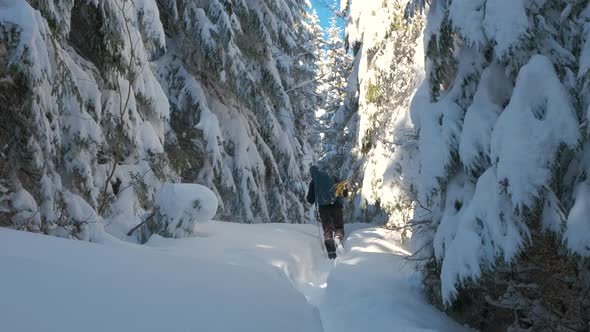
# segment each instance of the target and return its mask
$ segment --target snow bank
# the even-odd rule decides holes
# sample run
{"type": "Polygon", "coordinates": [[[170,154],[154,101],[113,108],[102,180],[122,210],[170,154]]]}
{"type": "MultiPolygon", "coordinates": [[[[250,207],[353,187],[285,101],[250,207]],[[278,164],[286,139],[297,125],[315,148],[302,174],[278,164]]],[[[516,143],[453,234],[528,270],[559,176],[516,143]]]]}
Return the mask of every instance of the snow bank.
{"type": "Polygon", "coordinates": [[[214,216],[217,210],[218,204],[217,197],[211,190],[204,186],[196,184],[187,184],[189,183],[175,184],[169,183],[162,186],[155,194],[155,206],[158,210],[158,215],[159,223],[163,224],[160,229],[166,230],[167,234],[172,237],[180,237],[192,234],[194,223],[210,221],[214,216]]]}
{"type": "Polygon", "coordinates": [[[112,247],[15,231],[0,228],[0,264],[3,268],[0,277],[0,307],[3,331],[19,332],[82,331],[90,332],[115,331],[194,331],[321,332],[322,326],[318,313],[292,285],[278,267],[284,266],[288,271],[310,271],[312,266],[307,265],[315,256],[322,257],[316,245],[317,227],[306,225],[295,229],[282,225],[260,225],[265,227],[242,228],[239,224],[212,223],[203,228],[202,238],[175,240],[159,238],[157,247],[140,246],[124,243],[112,247]]]}
{"type": "Polygon", "coordinates": [[[68,191],[64,191],[63,196],[66,211],[71,223],[80,227],[85,231],[82,232],[83,238],[80,240],[102,243],[105,239],[105,237],[109,237],[104,231],[102,219],[88,203],[81,197],[68,191]]]}
{"type": "Polygon", "coordinates": [[[319,227],[315,225],[275,224],[243,224],[211,221],[197,224],[192,238],[186,238],[173,240],[155,236],[145,245],[168,252],[193,257],[204,257],[214,261],[261,270],[271,267],[288,278],[294,286],[304,294],[310,302],[315,303],[316,288],[325,282],[330,263],[325,257],[319,235],[319,227]]]}

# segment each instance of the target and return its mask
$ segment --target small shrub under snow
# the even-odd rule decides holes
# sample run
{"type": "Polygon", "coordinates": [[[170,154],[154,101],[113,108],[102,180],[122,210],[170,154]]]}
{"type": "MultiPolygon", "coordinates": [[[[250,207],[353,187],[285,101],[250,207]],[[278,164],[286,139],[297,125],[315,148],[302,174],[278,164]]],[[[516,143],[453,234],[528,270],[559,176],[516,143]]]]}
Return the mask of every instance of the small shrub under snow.
{"type": "Polygon", "coordinates": [[[184,184],[165,184],[155,193],[155,208],[158,210],[154,216],[156,225],[155,232],[162,236],[178,238],[192,234],[194,226],[197,222],[203,222],[210,221],[214,216],[217,210],[218,205],[218,201],[215,195],[211,190],[204,186],[196,184],[182,183],[184,184]]]}

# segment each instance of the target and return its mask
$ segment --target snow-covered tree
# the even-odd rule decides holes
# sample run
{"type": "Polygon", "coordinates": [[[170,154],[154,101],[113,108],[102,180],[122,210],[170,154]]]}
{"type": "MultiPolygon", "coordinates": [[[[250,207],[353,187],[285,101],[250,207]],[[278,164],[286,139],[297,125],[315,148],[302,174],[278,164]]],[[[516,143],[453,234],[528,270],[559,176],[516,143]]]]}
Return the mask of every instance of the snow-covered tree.
{"type": "Polygon", "coordinates": [[[418,20],[412,24],[406,24],[403,16],[405,1],[343,1],[340,13],[348,13],[345,44],[350,45],[354,52],[354,61],[351,73],[347,78],[345,95],[332,98],[339,101],[330,122],[331,136],[327,136],[328,147],[326,156],[340,173],[340,177],[348,180],[354,194],[345,209],[346,221],[378,222],[402,227],[410,220],[412,208],[412,175],[406,171],[413,169],[415,150],[415,135],[409,117],[408,109],[411,98],[419,83],[419,70],[422,62],[420,48],[422,23],[418,20]]]}
{"type": "MultiPolygon", "coordinates": [[[[173,1],[168,12],[163,13],[167,21],[174,22],[168,29],[180,32],[169,43],[169,47],[176,49],[158,60],[159,74],[168,78],[166,87],[176,109],[178,131],[193,130],[193,135],[175,138],[181,143],[190,146],[195,137],[204,137],[200,147],[195,147],[197,154],[208,156],[180,173],[184,177],[214,187],[222,200],[222,215],[227,218],[238,215],[248,222],[270,222],[303,221],[304,207],[301,202],[306,189],[302,181],[303,157],[310,148],[306,139],[306,127],[300,122],[314,112],[309,106],[316,96],[305,93],[305,83],[315,76],[314,68],[305,58],[308,50],[304,48],[306,12],[302,1],[263,1],[226,3],[211,0],[199,7],[191,1],[178,3],[173,1]]],[[[179,149],[177,164],[187,164],[184,149],[179,149]]]]}
{"type": "Polygon", "coordinates": [[[338,16],[332,15],[329,26],[326,31],[326,51],[323,69],[325,76],[323,80],[322,92],[325,97],[325,103],[324,107],[327,113],[332,115],[342,106],[346,93],[346,84],[352,68],[352,57],[347,51],[344,46],[343,35],[343,29],[337,24],[338,16]]]}
{"type": "Polygon", "coordinates": [[[344,160],[346,154],[350,152],[349,136],[345,134],[341,121],[335,121],[335,114],[344,106],[347,95],[347,81],[352,69],[352,57],[345,48],[343,37],[343,29],[338,23],[339,17],[334,13],[330,19],[330,24],[325,33],[325,52],[322,59],[321,70],[321,84],[319,87],[319,92],[323,97],[323,101],[317,113],[319,120],[319,127],[322,134],[322,140],[321,163],[331,170],[334,174],[338,174],[344,160]]]}
{"type": "Polygon", "coordinates": [[[173,174],[167,170],[162,142],[169,115],[168,101],[147,63],[153,54],[164,47],[164,35],[160,25],[146,23],[154,20],[155,3],[136,4],[129,1],[77,2],[65,1],[43,2],[10,1],[0,9],[0,27],[6,51],[4,66],[9,69],[9,81],[17,80],[22,100],[14,106],[21,120],[9,118],[6,122],[10,139],[5,145],[8,154],[2,174],[4,202],[12,225],[19,228],[100,242],[103,226],[103,218],[116,210],[113,200],[120,188],[132,186],[130,174],[143,174],[142,182],[146,184],[146,195],[157,183],[173,178],[173,174]],[[105,211],[103,203],[108,201],[111,209],[105,211]]]}
{"type": "Polygon", "coordinates": [[[585,1],[435,0],[428,4],[421,0],[413,0],[407,5],[408,18],[423,11],[427,14],[427,24],[424,35],[425,79],[412,102],[411,112],[412,122],[418,132],[418,158],[419,164],[417,206],[414,218],[420,221],[420,235],[413,239],[420,258],[433,258],[425,264],[426,282],[434,302],[444,305],[458,318],[480,328],[530,328],[534,330],[544,327],[584,330],[589,322],[587,293],[590,289],[587,261],[590,228],[584,213],[587,202],[587,111],[589,103],[587,65],[589,4],[585,1]]]}
{"type": "Polygon", "coordinates": [[[314,80],[316,73],[313,45],[308,45],[309,35],[307,2],[302,0],[211,1],[133,0],[78,1],[64,0],[39,1],[11,0],[0,5],[0,98],[9,112],[2,112],[0,179],[0,225],[99,242],[106,231],[121,237],[152,210],[156,190],[165,182],[196,182],[212,188],[221,203],[217,218],[248,222],[303,222],[306,168],[304,158],[311,150],[307,121],[313,114],[317,97],[305,83],[314,80]]]}
{"type": "MultiPolygon", "coordinates": [[[[317,158],[318,150],[320,146],[320,140],[318,124],[315,115],[317,110],[323,102],[325,97],[319,91],[324,76],[323,72],[322,63],[325,55],[323,34],[323,30],[319,23],[319,18],[315,10],[307,14],[303,28],[300,32],[303,43],[301,52],[297,55],[294,76],[299,83],[287,91],[295,103],[302,103],[297,108],[305,111],[296,115],[296,122],[298,127],[301,131],[301,137],[307,137],[311,150],[306,150],[304,157],[304,164],[309,165],[313,161],[317,158]]],[[[304,169],[309,170],[308,166],[304,169]]]]}
{"type": "Polygon", "coordinates": [[[310,39],[307,46],[309,50],[313,53],[314,65],[316,70],[313,85],[309,86],[309,93],[316,96],[313,107],[315,114],[308,118],[308,124],[311,131],[311,143],[314,149],[313,155],[307,158],[310,162],[315,161],[323,154],[323,146],[321,141],[325,131],[325,127],[322,121],[318,120],[317,116],[325,113],[324,107],[326,99],[323,89],[326,76],[326,42],[324,33],[324,29],[320,25],[319,18],[316,11],[313,10],[308,21],[310,34],[309,35],[310,39]]]}

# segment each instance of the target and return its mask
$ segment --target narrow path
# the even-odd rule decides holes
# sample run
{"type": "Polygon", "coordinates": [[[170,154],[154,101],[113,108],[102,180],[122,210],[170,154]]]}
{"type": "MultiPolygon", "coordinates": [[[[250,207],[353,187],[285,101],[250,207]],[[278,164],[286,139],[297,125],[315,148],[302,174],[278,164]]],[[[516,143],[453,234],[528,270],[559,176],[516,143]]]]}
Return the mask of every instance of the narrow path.
{"type": "Polygon", "coordinates": [[[308,299],[319,308],[323,326],[325,332],[395,331],[460,331],[465,329],[427,303],[422,294],[419,276],[405,258],[409,253],[399,246],[395,233],[381,228],[369,228],[355,231],[348,238],[345,244],[345,252],[338,257],[328,272],[326,283],[321,285],[314,293],[309,293],[309,289],[302,289],[308,299]]]}

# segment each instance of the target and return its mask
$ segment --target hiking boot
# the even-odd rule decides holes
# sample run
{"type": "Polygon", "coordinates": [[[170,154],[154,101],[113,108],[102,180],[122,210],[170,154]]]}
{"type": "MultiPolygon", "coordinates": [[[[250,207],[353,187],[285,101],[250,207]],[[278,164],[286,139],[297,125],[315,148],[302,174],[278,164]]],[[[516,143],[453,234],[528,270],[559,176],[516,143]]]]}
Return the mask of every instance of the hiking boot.
{"type": "Polygon", "coordinates": [[[326,239],[324,242],[326,249],[329,252],[335,252],[336,250],[336,245],[334,241],[334,239],[326,239]]]}
{"type": "Polygon", "coordinates": [[[327,239],[324,241],[328,256],[331,260],[332,259],[336,258],[336,245],[333,239],[327,239]]]}

